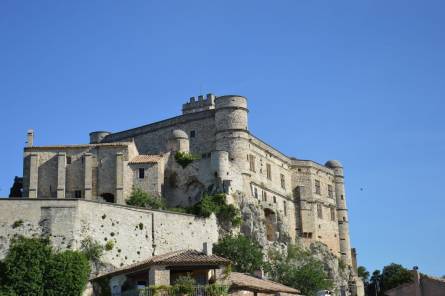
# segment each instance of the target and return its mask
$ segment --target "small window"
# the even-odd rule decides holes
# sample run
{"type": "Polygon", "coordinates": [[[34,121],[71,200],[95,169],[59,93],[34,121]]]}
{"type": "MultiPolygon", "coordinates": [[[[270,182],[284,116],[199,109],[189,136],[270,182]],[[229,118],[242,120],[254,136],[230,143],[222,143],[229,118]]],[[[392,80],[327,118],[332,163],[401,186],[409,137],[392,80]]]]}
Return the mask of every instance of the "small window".
{"type": "Polygon", "coordinates": [[[267,202],[267,192],[263,190],[262,193],[262,200],[266,202],[267,202]]]}
{"type": "Polygon", "coordinates": [[[71,156],[67,156],[66,159],[67,164],[71,164],[72,160],[71,156]]]}
{"type": "Polygon", "coordinates": [[[267,179],[272,180],[271,167],[271,165],[270,164],[266,164],[267,179]]]}
{"type": "Polygon", "coordinates": [[[250,171],[255,172],[255,156],[251,155],[249,155],[249,163],[250,171]]]}
{"type": "Polygon", "coordinates": [[[319,219],[323,219],[323,215],[322,206],[321,204],[317,204],[317,215],[319,219]]]}
{"type": "Polygon", "coordinates": [[[321,187],[320,182],[319,180],[315,180],[315,193],[317,194],[321,194],[321,187]]]}
{"type": "Polygon", "coordinates": [[[190,131],[190,138],[194,138],[196,134],[195,130],[191,130],[193,131],[190,131]]]}
{"type": "Polygon", "coordinates": [[[330,208],[331,221],[335,221],[335,209],[334,208],[330,208]]]}
{"type": "Polygon", "coordinates": [[[328,196],[329,198],[333,198],[333,186],[332,185],[328,185],[328,196]]]}
{"type": "Polygon", "coordinates": [[[81,198],[82,197],[82,193],[81,190],[75,190],[74,193],[75,198],[81,198]]]}
{"type": "Polygon", "coordinates": [[[273,202],[276,203],[277,201],[276,196],[273,196],[273,202]]]}
{"type": "Polygon", "coordinates": [[[344,199],[344,195],[341,195],[341,199],[343,200],[344,199]]]}
{"type": "Polygon", "coordinates": [[[255,198],[259,199],[258,198],[258,192],[257,188],[254,188],[254,194],[255,198]]]}
{"type": "Polygon", "coordinates": [[[285,178],[283,174],[280,174],[281,186],[282,189],[285,189],[286,188],[285,183],[285,178]]]}
{"type": "Polygon", "coordinates": [[[283,201],[283,207],[284,215],[287,216],[287,205],[286,201],[283,201]]]}
{"type": "Polygon", "coordinates": [[[139,179],[144,179],[145,177],[145,169],[143,168],[139,168],[138,173],[139,179]]]}

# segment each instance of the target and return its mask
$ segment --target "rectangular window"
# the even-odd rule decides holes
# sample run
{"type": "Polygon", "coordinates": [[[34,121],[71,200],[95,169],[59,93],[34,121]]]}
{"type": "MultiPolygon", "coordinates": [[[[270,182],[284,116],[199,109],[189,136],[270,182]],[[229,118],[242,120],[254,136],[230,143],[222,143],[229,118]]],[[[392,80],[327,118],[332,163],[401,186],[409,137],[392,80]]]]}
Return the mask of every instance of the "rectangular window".
{"type": "Polygon", "coordinates": [[[273,196],[273,202],[276,203],[277,201],[276,196],[273,196]]]}
{"type": "Polygon", "coordinates": [[[75,193],[74,194],[75,198],[81,198],[82,197],[81,190],[77,190],[73,192],[75,193]]]}
{"type": "Polygon", "coordinates": [[[287,216],[287,205],[286,201],[283,201],[283,207],[284,215],[287,216]]]}
{"type": "Polygon", "coordinates": [[[249,155],[249,161],[250,171],[255,172],[255,156],[251,155],[249,155]]]}
{"type": "Polygon", "coordinates": [[[321,204],[317,204],[317,215],[319,219],[323,219],[323,215],[322,206],[321,204]]]}
{"type": "Polygon", "coordinates": [[[259,199],[258,198],[258,192],[257,188],[254,188],[254,194],[255,198],[259,199]]]}
{"type": "Polygon", "coordinates": [[[315,193],[317,194],[321,194],[321,187],[320,182],[319,180],[315,180],[315,193]]]}
{"type": "Polygon", "coordinates": [[[331,221],[335,221],[335,209],[334,208],[330,208],[331,220],[331,221]]]}
{"type": "Polygon", "coordinates": [[[145,177],[145,169],[143,168],[139,168],[138,173],[139,179],[144,179],[145,177]]]}
{"type": "Polygon", "coordinates": [[[266,202],[267,202],[267,192],[263,190],[262,193],[262,200],[266,202]]]}
{"type": "Polygon", "coordinates": [[[272,180],[271,167],[271,165],[270,164],[266,164],[267,179],[272,180]]]}
{"type": "Polygon", "coordinates": [[[333,186],[332,185],[328,185],[328,196],[329,198],[333,198],[333,186]]]}
{"type": "Polygon", "coordinates": [[[190,138],[194,138],[196,134],[196,133],[193,129],[190,133],[190,138]]]}
{"type": "Polygon", "coordinates": [[[285,183],[285,178],[283,174],[280,174],[281,186],[282,189],[285,189],[286,188],[285,183]]]}
{"type": "Polygon", "coordinates": [[[67,156],[66,159],[67,164],[71,164],[72,160],[71,156],[67,156]]]}

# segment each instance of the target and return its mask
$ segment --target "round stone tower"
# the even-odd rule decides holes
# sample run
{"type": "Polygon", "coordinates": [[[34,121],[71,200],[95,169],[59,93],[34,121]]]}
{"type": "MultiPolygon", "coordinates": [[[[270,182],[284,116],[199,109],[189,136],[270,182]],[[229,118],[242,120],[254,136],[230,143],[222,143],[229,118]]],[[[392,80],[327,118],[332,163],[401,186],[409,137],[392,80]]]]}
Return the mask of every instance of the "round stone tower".
{"type": "Polygon", "coordinates": [[[96,144],[101,142],[104,138],[110,134],[110,132],[104,131],[94,131],[89,134],[90,136],[90,144],[96,144]]]}
{"type": "Polygon", "coordinates": [[[176,130],[173,130],[170,136],[168,141],[168,145],[167,149],[171,151],[178,152],[189,152],[189,138],[187,134],[187,133],[182,130],[178,129],[174,129],[176,130]]]}
{"type": "Polygon", "coordinates": [[[248,118],[247,98],[235,95],[219,96],[215,100],[215,114],[216,136],[216,151],[224,151],[228,152],[229,161],[231,161],[240,167],[242,172],[248,169],[247,153],[249,145],[248,118]]]}
{"type": "Polygon", "coordinates": [[[341,257],[347,265],[352,266],[351,249],[350,243],[349,228],[348,212],[346,204],[346,200],[344,184],[344,180],[343,167],[339,161],[331,160],[326,162],[325,166],[332,169],[335,175],[335,189],[337,205],[337,213],[339,232],[340,247],[341,257]]]}

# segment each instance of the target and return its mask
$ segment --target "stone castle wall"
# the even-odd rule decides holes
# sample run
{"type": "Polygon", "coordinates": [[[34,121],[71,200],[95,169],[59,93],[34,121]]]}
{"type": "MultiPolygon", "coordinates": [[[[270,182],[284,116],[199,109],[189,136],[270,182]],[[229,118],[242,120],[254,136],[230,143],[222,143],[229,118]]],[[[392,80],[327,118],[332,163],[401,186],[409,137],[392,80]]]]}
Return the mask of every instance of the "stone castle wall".
{"type": "Polygon", "coordinates": [[[218,241],[218,231],[215,217],[204,219],[189,215],[168,212],[147,210],[118,205],[79,200],[58,200],[38,199],[16,200],[0,200],[0,260],[5,256],[9,247],[9,241],[17,235],[32,236],[48,235],[56,249],[79,249],[83,239],[90,237],[103,245],[112,240],[114,245],[111,251],[105,251],[103,258],[104,263],[117,267],[126,265],[146,259],[152,256],[183,249],[192,249],[201,250],[204,242],[212,244],[218,241]]]}
{"type": "MultiPolygon", "coordinates": [[[[339,222],[345,236],[349,237],[347,225],[342,221],[347,212],[338,210],[338,188],[334,169],[309,161],[290,158],[271,146],[252,135],[248,129],[248,113],[247,100],[240,96],[224,96],[215,98],[211,96],[205,99],[192,100],[183,106],[183,115],[140,127],[116,133],[107,133],[99,132],[101,143],[85,148],[69,148],[65,145],[47,152],[44,148],[32,147],[26,149],[24,182],[29,184],[32,177],[28,172],[31,161],[27,153],[38,153],[38,192],[34,197],[54,197],[60,182],[58,175],[58,152],[63,151],[71,155],[72,162],[66,169],[66,197],[74,197],[74,191],[85,188],[85,153],[92,153],[92,196],[98,196],[106,192],[115,194],[117,203],[124,204],[134,185],[152,193],[163,194],[167,199],[169,206],[189,206],[199,201],[204,192],[228,192],[228,200],[238,205],[252,204],[261,210],[254,210],[252,215],[258,218],[258,221],[266,223],[266,230],[279,233],[272,240],[288,236],[292,242],[299,237],[309,241],[320,241],[326,244],[334,254],[339,255],[340,247],[339,222]],[[180,167],[174,160],[174,154],[177,144],[172,139],[188,142],[190,152],[201,157],[185,168],[180,167]],[[144,163],[128,164],[132,157],[139,154],[163,154],[163,160],[159,163],[144,163]],[[145,169],[146,177],[141,180],[138,176],[138,169],[145,169]],[[116,153],[122,153],[122,161],[117,163],[116,153]],[[106,148],[108,145],[121,145],[121,148],[106,148]],[[172,138],[173,132],[179,132],[177,139],[172,138]]],[[[246,218],[253,211],[246,206],[246,218]]],[[[343,243],[343,249],[347,249],[347,244],[343,243]]]]}

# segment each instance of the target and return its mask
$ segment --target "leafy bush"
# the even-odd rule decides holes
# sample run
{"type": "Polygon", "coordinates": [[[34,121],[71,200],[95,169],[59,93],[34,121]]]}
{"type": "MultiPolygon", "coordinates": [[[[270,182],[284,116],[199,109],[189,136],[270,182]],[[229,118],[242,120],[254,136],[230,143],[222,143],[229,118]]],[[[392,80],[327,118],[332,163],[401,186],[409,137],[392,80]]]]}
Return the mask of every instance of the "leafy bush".
{"type": "Polygon", "coordinates": [[[48,261],[51,257],[52,253],[52,249],[49,244],[49,241],[45,239],[31,239],[21,237],[12,241],[9,251],[4,261],[4,285],[19,295],[43,295],[45,282],[45,274],[47,270],[48,261]]]}
{"type": "Polygon", "coordinates": [[[387,291],[401,284],[405,283],[412,282],[413,278],[411,272],[399,264],[392,263],[392,264],[385,266],[382,271],[381,276],[381,282],[383,286],[383,291],[387,291]]]}
{"type": "Polygon", "coordinates": [[[23,219],[22,221],[21,219],[16,221],[12,224],[12,228],[14,228],[14,229],[19,227],[23,225],[24,221],[23,223],[23,219]]]}
{"type": "Polygon", "coordinates": [[[147,208],[152,209],[165,209],[166,207],[165,200],[161,197],[159,197],[153,196],[139,188],[133,188],[133,189],[130,196],[126,201],[127,206],[128,205],[147,208]]]}
{"type": "Polygon", "coordinates": [[[114,247],[114,241],[110,240],[105,244],[105,250],[107,251],[111,251],[114,247]]]}
{"type": "Polygon", "coordinates": [[[318,290],[331,289],[333,285],[332,281],[328,279],[328,275],[324,270],[323,262],[312,256],[310,252],[289,244],[287,255],[277,251],[271,252],[269,255],[270,260],[267,266],[267,270],[269,275],[273,280],[300,290],[302,294],[310,296],[315,295],[318,290]]]}
{"type": "Polygon", "coordinates": [[[218,243],[213,245],[213,252],[216,254],[229,259],[233,262],[235,271],[244,272],[252,274],[256,271],[262,268],[265,264],[263,260],[263,254],[260,245],[256,242],[242,235],[236,236],[228,236],[219,241],[218,243]]]}
{"type": "Polygon", "coordinates": [[[197,160],[200,158],[188,152],[182,152],[178,151],[177,153],[176,151],[175,158],[176,162],[183,168],[187,167],[187,166],[195,160],[197,160]]]}
{"type": "Polygon", "coordinates": [[[90,269],[89,263],[85,255],[80,252],[68,251],[57,253],[54,252],[47,239],[37,238],[29,238],[19,237],[11,242],[11,246],[1,266],[0,278],[2,279],[0,290],[0,295],[5,296],[26,295],[47,296],[59,295],[80,296],[88,280],[90,269]]]}
{"type": "Polygon", "coordinates": [[[234,205],[228,205],[226,202],[226,195],[222,193],[219,194],[211,195],[204,195],[200,202],[196,204],[189,210],[191,213],[201,217],[209,217],[214,212],[218,219],[221,223],[230,222],[234,226],[238,226],[242,222],[240,212],[234,205]]]}
{"type": "Polygon", "coordinates": [[[193,293],[195,285],[196,285],[195,279],[194,279],[188,274],[189,275],[177,277],[178,278],[173,286],[173,290],[177,296],[177,294],[183,294],[190,295],[193,293]]]}
{"type": "Polygon", "coordinates": [[[88,281],[88,277],[91,270],[88,259],[83,253],[76,251],[66,251],[61,253],[55,254],[49,262],[46,274],[45,296],[57,296],[61,295],[72,296],[77,296],[81,295],[88,281]]]}
{"type": "Polygon", "coordinates": [[[98,262],[103,254],[104,250],[104,248],[101,244],[96,241],[95,241],[90,237],[88,237],[81,242],[81,251],[86,255],[87,259],[93,262],[98,262]]]}

